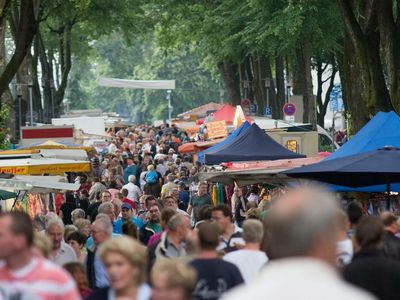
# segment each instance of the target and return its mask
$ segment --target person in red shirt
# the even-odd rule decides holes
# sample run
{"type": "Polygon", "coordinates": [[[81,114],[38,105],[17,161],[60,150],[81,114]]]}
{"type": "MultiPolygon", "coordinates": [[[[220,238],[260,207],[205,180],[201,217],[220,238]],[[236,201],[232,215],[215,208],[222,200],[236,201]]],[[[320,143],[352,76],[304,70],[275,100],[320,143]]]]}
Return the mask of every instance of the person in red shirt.
{"type": "Polygon", "coordinates": [[[14,211],[0,215],[0,258],[4,263],[0,265],[0,290],[5,299],[16,299],[18,298],[51,300],[55,299],[71,300],[80,299],[80,295],[75,283],[69,274],[64,270],[48,260],[34,256],[32,251],[33,239],[33,225],[28,215],[23,212],[14,211]]]}

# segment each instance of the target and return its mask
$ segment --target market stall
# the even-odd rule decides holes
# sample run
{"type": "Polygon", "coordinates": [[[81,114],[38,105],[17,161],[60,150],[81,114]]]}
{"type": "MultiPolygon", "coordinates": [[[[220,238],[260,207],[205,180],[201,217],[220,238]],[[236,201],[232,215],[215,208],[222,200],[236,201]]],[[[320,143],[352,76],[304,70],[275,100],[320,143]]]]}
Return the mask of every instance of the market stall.
{"type": "Polygon", "coordinates": [[[284,147],[275,141],[255,124],[252,124],[244,133],[237,137],[221,149],[204,154],[204,161],[206,165],[216,165],[223,162],[240,161],[251,161],[270,160],[285,159],[304,158],[305,155],[293,152],[284,147]]]}
{"type": "Polygon", "coordinates": [[[229,185],[235,182],[240,186],[245,185],[260,183],[264,182],[265,183],[281,185],[285,184],[290,178],[280,172],[316,163],[317,163],[323,160],[324,156],[317,156],[319,157],[290,159],[286,159],[271,161],[241,162],[226,163],[222,164],[225,169],[217,171],[217,170],[206,172],[202,172],[199,176],[200,180],[205,180],[209,182],[218,182],[229,185]]]}

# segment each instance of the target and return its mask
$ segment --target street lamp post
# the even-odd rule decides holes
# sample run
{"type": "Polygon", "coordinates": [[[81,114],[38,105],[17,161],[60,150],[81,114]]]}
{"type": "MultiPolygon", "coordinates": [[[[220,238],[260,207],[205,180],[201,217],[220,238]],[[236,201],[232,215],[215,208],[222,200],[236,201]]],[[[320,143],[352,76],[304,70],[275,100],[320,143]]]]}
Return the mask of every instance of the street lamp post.
{"type": "Polygon", "coordinates": [[[223,104],[224,100],[224,90],[222,89],[219,90],[220,99],[220,103],[223,104]]]}
{"type": "Polygon", "coordinates": [[[51,114],[52,118],[55,118],[54,103],[54,91],[55,85],[54,87],[54,83],[51,79],[50,83],[51,97],[51,114]]]}
{"type": "Polygon", "coordinates": [[[268,111],[269,109],[269,92],[271,81],[270,83],[270,78],[267,77],[265,80],[266,96],[266,105],[268,111]]]}
{"type": "Polygon", "coordinates": [[[21,108],[22,102],[22,86],[21,84],[17,84],[17,91],[18,105],[19,121],[18,119],[19,126],[19,130],[22,126],[22,106],[21,108]]]}
{"type": "Polygon", "coordinates": [[[287,83],[287,103],[291,102],[290,101],[291,84],[291,83],[290,79],[288,76],[287,83]]]}
{"type": "Polygon", "coordinates": [[[33,126],[33,95],[32,91],[33,85],[31,78],[28,83],[29,91],[30,107],[30,126],[33,126]]]}
{"type": "Polygon", "coordinates": [[[167,90],[167,97],[166,97],[168,101],[168,121],[170,125],[172,124],[172,120],[171,118],[173,106],[171,104],[171,95],[172,91],[171,90],[167,90]]]}

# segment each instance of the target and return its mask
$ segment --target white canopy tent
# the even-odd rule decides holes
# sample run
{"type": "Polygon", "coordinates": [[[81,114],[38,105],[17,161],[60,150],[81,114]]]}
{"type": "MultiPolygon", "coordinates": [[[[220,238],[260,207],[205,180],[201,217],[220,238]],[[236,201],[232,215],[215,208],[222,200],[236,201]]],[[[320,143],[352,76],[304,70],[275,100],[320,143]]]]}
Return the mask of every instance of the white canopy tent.
{"type": "Polygon", "coordinates": [[[0,178],[0,187],[4,189],[17,191],[22,190],[27,191],[32,194],[41,193],[59,192],[68,191],[75,191],[79,189],[80,185],[79,183],[68,183],[64,176],[16,176],[9,179],[4,178],[0,178]]]}
{"type": "Polygon", "coordinates": [[[175,89],[175,80],[129,80],[125,79],[107,78],[100,78],[99,83],[100,86],[111,87],[121,88],[140,89],[161,89],[170,90],[175,89]]]}
{"type": "Polygon", "coordinates": [[[171,125],[171,114],[173,108],[171,104],[171,90],[175,89],[175,80],[129,80],[125,79],[105,78],[100,78],[99,83],[100,86],[111,87],[121,88],[138,89],[160,89],[167,90],[167,95],[166,99],[168,100],[168,104],[169,122],[171,125]]]}

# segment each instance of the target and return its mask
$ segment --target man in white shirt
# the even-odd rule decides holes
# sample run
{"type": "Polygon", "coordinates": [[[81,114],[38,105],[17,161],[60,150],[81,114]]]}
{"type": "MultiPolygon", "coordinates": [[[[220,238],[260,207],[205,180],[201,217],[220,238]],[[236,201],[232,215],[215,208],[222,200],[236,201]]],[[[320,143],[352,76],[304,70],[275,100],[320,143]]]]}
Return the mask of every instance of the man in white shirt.
{"type": "Polygon", "coordinates": [[[51,253],[50,258],[56,265],[62,266],[67,263],[77,261],[77,257],[72,247],[63,241],[64,235],[64,225],[61,219],[57,218],[50,219],[48,223],[45,231],[47,236],[51,239],[53,247],[51,253]]]}
{"type": "Polygon", "coordinates": [[[127,198],[136,202],[139,202],[139,198],[141,197],[142,193],[139,187],[135,184],[136,182],[136,176],[134,175],[130,175],[128,178],[128,183],[123,186],[122,188],[128,190],[128,194],[127,198]]]}
{"type": "Polygon", "coordinates": [[[168,170],[168,168],[164,163],[164,161],[161,157],[159,160],[158,158],[158,163],[156,167],[157,172],[159,172],[162,176],[163,178],[168,170]]]}
{"type": "Polygon", "coordinates": [[[243,247],[245,243],[242,237],[242,229],[233,223],[232,217],[231,210],[226,204],[220,204],[212,209],[212,219],[218,226],[220,233],[220,243],[216,250],[221,251],[227,253],[237,250],[243,247]]]}
{"type": "Polygon", "coordinates": [[[336,240],[338,233],[336,221],[338,202],[334,195],[315,187],[299,187],[289,191],[276,201],[276,203],[268,216],[268,233],[266,242],[268,255],[271,260],[256,280],[245,287],[241,287],[222,298],[224,300],[261,299],[274,299],[287,300],[292,299],[323,300],[350,300],[375,299],[372,295],[344,282],[339,275],[335,267],[336,261],[336,240]]]}
{"type": "Polygon", "coordinates": [[[223,259],[230,262],[234,264],[238,267],[245,282],[248,283],[252,282],[255,277],[257,276],[261,269],[266,263],[268,259],[264,251],[260,251],[260,246],[263,236],[263,224],[259,220],[253,219],[248,219],[243,224],[243,238],[245,242],[245,245],[243,249],[231,252],[225,255],[223,259]]]}
{"type": "Polygon", "coordinates": [[[190,215],[186,212],[178,208],[178,204],[177,200],[174,196],[170,195],[164,198],[164,207],[168,207],[173,209],[174,210],[178,213],[184,216],[190,217],[190,215]]]}

